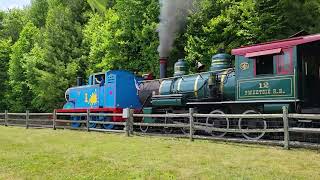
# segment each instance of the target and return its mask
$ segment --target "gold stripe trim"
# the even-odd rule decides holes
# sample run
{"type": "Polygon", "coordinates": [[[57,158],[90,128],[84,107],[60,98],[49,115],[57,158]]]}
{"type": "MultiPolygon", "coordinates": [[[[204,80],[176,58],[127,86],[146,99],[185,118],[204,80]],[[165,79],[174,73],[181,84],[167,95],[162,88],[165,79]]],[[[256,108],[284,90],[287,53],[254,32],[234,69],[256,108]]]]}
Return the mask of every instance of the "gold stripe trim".
{"type": "Polygon", "coordinates": [[[161,95],[161,90],[164,83],[164,81],[162,81],[159,88],[159,95],[161,95]]]}
{"type": "Polygon", "coordinates": [[[194,88],[194,93],[197,98],[198,96],[198,83],[200,76],[198,75],[195,81],[194,88]]]}
{"type": "Polygon", "coordinates": [[[228,69],[224,71],[223,71],[221,76],[220,85],[220,91],[223,96],[224,88],[224,82],[227,75],[229,71],[229,69],[228,69]]]}
{"type": "Polygon", "coordinates": [[[223,62],[213,62],[212,65],[229,65],[227,63],[223,62]]]}
{"type": "Polygon", "coordinates": [[[183,78],[179,79],[178,84],[177,91],[179,92],[181,89],[181,85],[182,79],[183,78]]]}

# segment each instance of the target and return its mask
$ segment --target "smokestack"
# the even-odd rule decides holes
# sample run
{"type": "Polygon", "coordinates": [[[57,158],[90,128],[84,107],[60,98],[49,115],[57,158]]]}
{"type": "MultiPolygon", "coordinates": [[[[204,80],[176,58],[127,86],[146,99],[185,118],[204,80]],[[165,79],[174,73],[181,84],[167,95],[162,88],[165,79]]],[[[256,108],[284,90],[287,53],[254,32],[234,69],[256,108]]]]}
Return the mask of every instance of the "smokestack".
{"type": "Polygon", "coordinates": [[[167,57],[160,57],[160,78],[166,78],[167,69],[167,65],[168,59],[167,57]]]}
{"type": "Polygon", "coordinates": [[[162,78],[166,76],[166,67],[168,58],[163,57],[169,57],[170,52],[173,47],[174,41],[178,32],[179,32],[184,28],[186,23],[187,17],[192,11],[193,5],[196,0],[159,0],[160,6],[160,14],[159,19],[160,21],[158,29],[160,46],[159,44],[158,50],[160,58],[160,77],[162,78]]]}

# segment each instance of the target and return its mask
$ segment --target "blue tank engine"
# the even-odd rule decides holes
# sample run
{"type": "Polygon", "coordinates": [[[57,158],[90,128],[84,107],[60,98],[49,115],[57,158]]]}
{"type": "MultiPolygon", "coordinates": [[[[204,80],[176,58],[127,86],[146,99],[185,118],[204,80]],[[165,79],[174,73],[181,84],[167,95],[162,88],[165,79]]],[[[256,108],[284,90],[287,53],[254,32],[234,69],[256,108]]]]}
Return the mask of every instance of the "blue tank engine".
{"type": "MultiPolygon", "coordinates": [[[[87,112],[88,109],[91,112],[100,113],[122,113],[124,108],[130,108],[138,110],[142,108],[138,94],[138,87],[137,83],[139,79],[132,73],[128,71],[122,70],[111,70],[109,71],[90,75],[88,80],[88,84],[81,86],[73,87],[68,89],[65,94],[66,102],[63,108],[57,112],[87,112]]],[[[120,117],[115,117],[111,118],[93,119],[95,120],[110,121],[114,121],[118,122],[124,120],[120,117]]],[[[81,125],[78,123],[73,123],[72,126],[74,127],[78,127],[81,125]]],[[[112,128],[112,126],[105,126],[105,128],[112,128]]],[[[96,125],[92,123],[91,127],[95,127],[96,125]]],[[[77,117],[72,118],[77,120],[77,117]]]]}

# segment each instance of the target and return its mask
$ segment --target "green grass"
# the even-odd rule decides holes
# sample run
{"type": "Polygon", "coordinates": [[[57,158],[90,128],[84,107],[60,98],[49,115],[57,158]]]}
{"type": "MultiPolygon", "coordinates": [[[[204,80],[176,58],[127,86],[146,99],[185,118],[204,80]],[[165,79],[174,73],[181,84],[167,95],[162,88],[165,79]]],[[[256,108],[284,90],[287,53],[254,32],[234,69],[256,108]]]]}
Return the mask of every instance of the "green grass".
{"type": "Polygon", "coordinates": [[[163,138],[153,137],[126,137],[122,134],[109,134],[60,130],[54,131],[49,129],[41,130],[17,128],[13,127],[0,127],[0,179],[320,179],[320,154],[316,151],[297,149],[288,151],[277,147],[225,143],[197,140],[191,143],[186,139],[163,138]]]}

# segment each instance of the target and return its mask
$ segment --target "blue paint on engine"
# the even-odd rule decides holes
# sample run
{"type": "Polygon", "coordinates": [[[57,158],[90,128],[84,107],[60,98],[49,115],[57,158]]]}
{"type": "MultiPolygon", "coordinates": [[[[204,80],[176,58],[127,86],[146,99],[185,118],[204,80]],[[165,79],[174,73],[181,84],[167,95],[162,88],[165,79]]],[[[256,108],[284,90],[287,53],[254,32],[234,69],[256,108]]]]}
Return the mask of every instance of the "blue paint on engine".
{"type": "Polygon", "coordinates": [[[138,95],[136,85],[136,78],[134,74],[128,71],[120,70],[112,70],[104,73],[94,74],[89,77],[89,81],[87,85],[76,87],[69,88],[66,92],[66,96],[67,102],[64,108],[66,109],[76,109],[99,108],[133,108],[138,109],[142,107],[138,95]],[[105,79],[103,86],[97,82],[103,75],[105,79]],[[72,106],[73,103],[73,108],[71,108],[72,106]]]}

